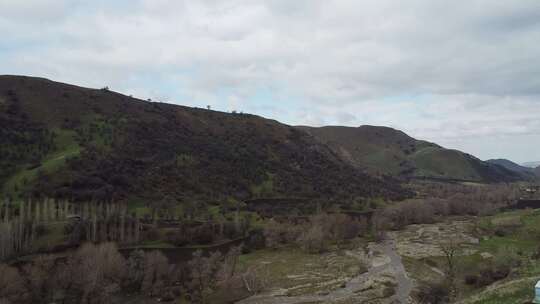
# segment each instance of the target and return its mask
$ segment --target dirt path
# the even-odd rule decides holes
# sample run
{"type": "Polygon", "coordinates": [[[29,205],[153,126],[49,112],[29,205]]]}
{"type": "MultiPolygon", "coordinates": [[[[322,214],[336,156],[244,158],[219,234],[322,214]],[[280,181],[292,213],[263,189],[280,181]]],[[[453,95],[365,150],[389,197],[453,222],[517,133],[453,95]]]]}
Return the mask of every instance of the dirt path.
{"type": "Polygon", "coordinates": [[[384,241],[382,245],[381,243],[381,248],[385,255],[387,255],[390,259],[389,267],[393,268],[394,277],[396,281],[397,286],[396,293],[392,298],[399,303],[404,304],[410,303],[410,295],[412,290],[414,286],[412,279],[408,275],[402,262],[401,256],[397,252],[394,239],[384,241]]]}
{"type": "MultiPolygon", "coordinates": [[[[370,244],[370,261],[371,265],[368,271],[348,281],[344,287],[335,290],[325,295],[286,296],[286,290],[277,290],[248,298],[236,303],[241,304],[289,304],[312,303],[330,303],[342,301],[355,298],[361,295],[362,291],[370,291],[373,287],[373,281],[383,277],[393,277],[396,285],[396,293],[390,298],[379,300],[386,300],[383,302],[405,304],[410,303],[410,296],[413,286],[413,281],[408,277],[400,256],[396,251],[395,242],[392,238],[379,244],[374,243],[370,244]]],[[[360,261],[365,261],[361,253],[353,251],[347,251],[346,254],[356,258],[360,261]]]]}

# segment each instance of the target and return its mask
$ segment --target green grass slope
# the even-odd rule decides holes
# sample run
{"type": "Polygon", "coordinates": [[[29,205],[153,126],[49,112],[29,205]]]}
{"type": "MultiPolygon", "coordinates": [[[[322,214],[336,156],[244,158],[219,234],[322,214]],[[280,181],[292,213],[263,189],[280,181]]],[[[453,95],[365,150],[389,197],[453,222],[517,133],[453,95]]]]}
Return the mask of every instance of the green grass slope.
{"type": "Polygon", "coordinates": [[[336,153],[352,164],[368,171],[404,177],[421,177],[489,182],[519,180],[523,178],[518,174],[501,166],[484,162],[468,154],[455,150],[446,149],[435,144],[413,138],[401,131],[386,127],[368,126],[363,126],[356,128],[350,127],[332,126],[317,128],[299,126],[298,128],[307,132],[322,143],[327,145],[336,153]]]}
{"type": "Polygon", "coordinates": [[[231,197],[240,199],[261,196],[327,197],[347,199],[359,197],[382,197],[396,199],[408,195],[393,179],[375,177],[362,172],[341,159],[330,149],[298,129],[253,115],[227,113],[140,100],[107,90],[89,89],[38,78],[15,76],[0,76],[0,173],[0,195],[15,197],[20,196],[44,196],[83,200],[134,200],[161,201],[165,198],[180,200],[220,200],[231,197]]]}
{"type": "MultiPolygon", "coordinates": [[[[538,258],[538,235],[540,231],[540,212],[536,210],[520,210],[501,213],[492,216],[480,218],[476,227],[482,231],[491,234],[495,231],[505,231],[504,235],[492,235],[482,238],[477,248],[481,252],[487,252],[497,256],[498,251],[506,254],[500,256],[507,258],[510,254],[519,261],[508,277],[483,288],[478,292],[457,303],[464,304],[470,304],[529,303],[534,297],[534,286],[540,278],[540,262],[538,258]]],[[[476,264],[467,268],[474,273],[476,264]]]]}

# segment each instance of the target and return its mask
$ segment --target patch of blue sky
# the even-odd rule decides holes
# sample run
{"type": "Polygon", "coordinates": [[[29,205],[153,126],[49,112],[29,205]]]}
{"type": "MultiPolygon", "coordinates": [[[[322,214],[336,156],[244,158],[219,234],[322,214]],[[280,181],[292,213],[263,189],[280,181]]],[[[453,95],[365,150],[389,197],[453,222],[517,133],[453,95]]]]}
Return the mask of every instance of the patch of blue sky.
{"type": "Polygon", "coordinates": [[[246,103],[246,111],[266,117],[278,120],[282,122],[291,124],[296,121],[295,113],[301,111],[304,106],[301,98],[285,92],[282,92],[275,88],[271,87],[265,87],[257,90],[249,97],[246,103]]]}

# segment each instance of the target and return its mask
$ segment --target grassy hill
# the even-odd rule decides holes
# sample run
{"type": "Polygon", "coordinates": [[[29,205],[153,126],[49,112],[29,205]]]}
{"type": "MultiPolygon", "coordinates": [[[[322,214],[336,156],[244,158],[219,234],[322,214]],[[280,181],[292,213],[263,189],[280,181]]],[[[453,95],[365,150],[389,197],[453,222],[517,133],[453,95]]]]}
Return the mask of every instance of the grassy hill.
{"type": "Polygon", "coordinates": [[[133,98],[104,89],[89,89],[38,78],[18,76],[0,76],[0,165],[0,193],[5,196],[44,196],[84,200],[132,200],[161,201],[165,198],[179,200],[243,198],[278,196],[333,198],[382,197],[396,199],[408,195],[394,179],[378,178],[362,172],[341,159],[330,149],[301,130],[277,122],[252,115],[226,113],[162,103],[154,103],[133,98]]]}
{"type": "Polygon", "coordinates": [[[344,159],[356,166],[365,169],[369,172],[377,172],[405,177],[421,177],[464,180],[489,182],[521,180],[520,175],[499,165],[484,162],[468,154],[456,150],[446,149],[433,143],[414,139],[401,131],[386,127],[368,126],[363,126],[356,128],[350,127],[332,126],[316,128],[302,126],[298,128],[307,132],[328,146],[344,159]]]}

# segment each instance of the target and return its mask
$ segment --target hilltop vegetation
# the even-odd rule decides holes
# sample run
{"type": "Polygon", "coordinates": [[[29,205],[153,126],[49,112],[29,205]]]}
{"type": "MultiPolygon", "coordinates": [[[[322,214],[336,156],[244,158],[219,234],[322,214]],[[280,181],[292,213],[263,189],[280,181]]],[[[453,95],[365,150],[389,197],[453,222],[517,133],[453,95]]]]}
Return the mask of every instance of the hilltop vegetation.
{"type": "Polygon", "coordinates": [[[374,197],[397,199],[408,196],[408,192],[399,187],[397,182],[388,177],[377,178],[357,170],[326,147],[301,130],[253,115],[221,112],[139,100],[104,89],[88,89],[37,78],[2,76],[0,80],[0,98],[2,131],[0,157],[1,172],[0,183],[4,194],[12,197],[29,196],[42,196],[80,200],[130,200],[161,201],[167,198],[174,200],[221,200],[233,197],[240,199],[263,196],[313,197],[339,199],[350,199],[374,197]]]}
{"type": "Polygon", "coordinates": [[[386,127],[366,126],[361,126],[357,128],[347,127],[330,126],[321,128],[299,127],[330,147],[334,152],[355,166],[374,172],[409,178],[427,178],[487,182],[515,181],[524,178],[519,174],[500,165],[484,162],[471,155],[456,150],[446,149],[433,143],[414,139],[401,131],[386,127]]]}

